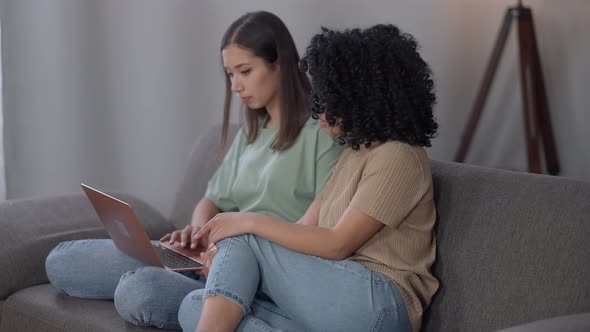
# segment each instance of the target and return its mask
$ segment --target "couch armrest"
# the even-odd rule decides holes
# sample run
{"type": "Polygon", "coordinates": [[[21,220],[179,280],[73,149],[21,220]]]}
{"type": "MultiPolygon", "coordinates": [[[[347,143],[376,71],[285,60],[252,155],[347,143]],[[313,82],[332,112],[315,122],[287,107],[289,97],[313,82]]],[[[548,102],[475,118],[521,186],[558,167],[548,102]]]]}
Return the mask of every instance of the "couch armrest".
{"type": "MultiPolygon", "coordinates": [[[[48,282],[45,270],[45,260],[48,254],[58,243],[69,240],[88,238],[109,238],[87,197],[82,193],[34,198],[7,201],[0,203],[0,223],[2,238],[0,242],[0,264],[2,271],[0,285],[0,300],[7,298],[10,294],[27,287],[48,282]]],[[[114,195],[129,203],[134,209],[150,238],[158,238],[173,228],[172,224],[164,219],[158,211],[133,196],[122,194],[114,195]]]]}
{"type": "Polygon", "coordinates": [[[564,316],[560,316],[548,319],[541,320],[528,323],[511,327],[497,331],[498,332],[581,332],[590,331],[590,312],[584,313],[564,316]]]}

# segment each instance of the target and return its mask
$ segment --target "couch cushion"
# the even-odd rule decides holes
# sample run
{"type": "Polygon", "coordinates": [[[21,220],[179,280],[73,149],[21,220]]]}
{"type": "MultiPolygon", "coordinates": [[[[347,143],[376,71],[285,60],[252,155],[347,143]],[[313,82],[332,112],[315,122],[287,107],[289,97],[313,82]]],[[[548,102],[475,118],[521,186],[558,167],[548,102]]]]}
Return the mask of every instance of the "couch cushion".
{"type": "Polygon", "coordinates": [[[436,226],[437,246],[437,260],[432,271],[441,282],[441,286],[425,316],[423,331],[489,331],[550,317],[590,311],[590,267],[590,183],[552,176],[523,173],[446,162],[432,161],[435,197],[439,219],[436,226]]]}
{"type": "Polygon", "coordinates": [[[537,321],[504,329],[497,332],[586,332],[590,331],[590,313],[579,314],[555,317],[550,319],[537,321]]]}
{"type": "Polygon", "coordinates": [[[101,332],[124,331],[143,331],[163,331],[156,328],[142,328],[126,322],[117,313],[112,301],[88,300],[69,297],[59,292],[49,284],[45,284],[27,288],[16,293],[7,299],[4,305],[3,319],[0,325],[1,332],[31,331],[58,332],[69,331],[101,332]]]}

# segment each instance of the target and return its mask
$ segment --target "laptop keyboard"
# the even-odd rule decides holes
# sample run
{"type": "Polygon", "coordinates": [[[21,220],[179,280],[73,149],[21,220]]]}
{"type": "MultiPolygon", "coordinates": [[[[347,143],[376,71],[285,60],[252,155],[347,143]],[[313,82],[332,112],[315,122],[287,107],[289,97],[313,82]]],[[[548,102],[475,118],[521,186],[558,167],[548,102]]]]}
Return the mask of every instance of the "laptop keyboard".
{"type": "Polygon", "coordinates": [[[154,247],[159,256],[161,261],[166,267],[174,269],[189,268],[197,268],[202,267],[202,264],[191,259],[176,252],[165,247],[155,245],[154,247]]]}

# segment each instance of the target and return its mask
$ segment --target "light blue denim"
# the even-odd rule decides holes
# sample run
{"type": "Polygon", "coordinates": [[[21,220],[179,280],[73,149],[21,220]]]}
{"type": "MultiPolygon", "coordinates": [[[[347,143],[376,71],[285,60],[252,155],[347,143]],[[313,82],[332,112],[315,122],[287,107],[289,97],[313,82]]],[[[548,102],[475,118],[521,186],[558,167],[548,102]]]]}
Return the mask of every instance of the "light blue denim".
{"type": "Polygon", "coordinates": [[[178,310],[183,298],[193,290],[203,288],[204,284],[194,273],[185,275],[160,268],[148,266],[140,261],[127,255],[118,249],[110,239],[94,239],[63,242],[51,251],[46,260],[46,271],[50,282],[58,289],[71,296],[80,298],[113,300],[117,310],[124,319],[136,325],[143,326],[152,326],[168,329],[180,329],[178,318],[178,310]]]}
{"type": "Polygon", "coordinates": [[[369,270],[362,265],[352,260],[333,261],[292,251],[267,240],[248,234],[222,240],[217,243],[218,251],[214,258],[205,288],[191,292],[182,302],[179,312],[179,321],[184,331],[195,331],[201,312],[203,298],[210,296],[223,296],[239,305],[246,312],[236,331],[339,331],[412,331],[410,320],[401,293],[394,283],[382,275],[369,270]],[[256,297],[257,292],[265,294],[277,305],[268,306],[256,297]]]}

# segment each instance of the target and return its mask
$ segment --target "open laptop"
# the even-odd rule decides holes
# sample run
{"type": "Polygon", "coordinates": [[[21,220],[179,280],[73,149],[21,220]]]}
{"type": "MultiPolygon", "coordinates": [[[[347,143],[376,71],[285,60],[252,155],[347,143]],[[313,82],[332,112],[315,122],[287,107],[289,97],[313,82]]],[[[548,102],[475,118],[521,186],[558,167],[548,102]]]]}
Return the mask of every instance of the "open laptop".
{"type": "Polygon", "coordinates": [[[199,254],[204,250],[185,249],[176,244],[172,246],[166,242],[152,243],[147,235],[130,205],[125,202],[120,200],[82,183],[81,185],[112,240],[119,249],[129,255],[149,265],[153,266],[162,267],[174,271],[194,271],[203,268],[202,260],[200,262],[199,254]]]}

